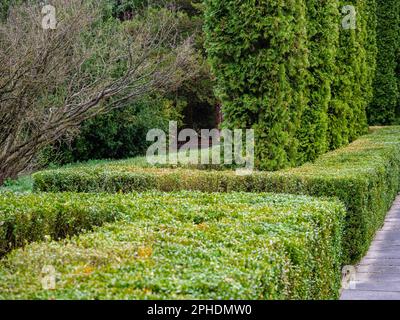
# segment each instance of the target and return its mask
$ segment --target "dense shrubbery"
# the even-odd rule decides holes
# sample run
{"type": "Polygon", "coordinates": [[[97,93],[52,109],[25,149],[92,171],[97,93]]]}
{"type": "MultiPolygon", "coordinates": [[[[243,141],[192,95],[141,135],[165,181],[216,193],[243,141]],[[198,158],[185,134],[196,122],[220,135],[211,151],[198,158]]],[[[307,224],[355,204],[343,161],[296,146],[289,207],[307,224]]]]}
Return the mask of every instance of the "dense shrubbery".
{"type": "MultiPolygon", "coordinates": [[[[213,81],[203,48],[204,38],[202,31],[203,22],[200,1],[182,0],[174,1],[173,6],[170,1],[160,0],[151,1],[143,0],[88,0],[84,3],[95,3],[93,12],[101,12],[96,17],[97,21],[90,31],[84,32],[83,37],[89,41],[92,32],[99,31],[103,38],[99,39],[98,56],[107,57],[109,48],[118,48],[118,44],[109,42],[113,37],[107,36],[111,30],[121,28],[134,29],[131,24],[136,19],[153,11],[161,17],[167,4],[169,8],[175,8],[172,28],[175,34],[168,41],[173,44],[180,38],[191,37],[194,48],[193,63],[197,71],[195,76],[165,90],[161,88],[156,93],[152,92],[139,100],[132,101],[126,105],[124,109],[111,110],[112,100],[105,101],[104,108],[109,113],[100,115],[83,123],[78,131],[75,126],[62,135],[51,147],[46,147],[40,154],[38,161],[31,161],[40,165],[57,164],[91,159],[108,158],[118,159],[143,154],[147,147],[146,138],[147,131],[152,128],[164,129],[165,122],[169,120],[180,120],[180,125],[185,126],[207,128],[215,127],[215,108],[217,101],[213,92],[213,81]],[[166,108],[171,112],[164,112],[166,108]],[[152,9],[148,10],[149,5],[152,9]]],[[[39,23],[41,18],[40,9],[46,3],[35,0],[2,0],[0,4],[0,21],[5,20],[10,8],[15,5],[34,3],[37,8],[36,15],[39,23]]],[[[65,92],[69,90],[64,82],[57,85],[57,90],[52,90],[50,100],[44,96],[43,107],[47,103],[55,105],[65,100],[65,92]]],[[[92,76],[97,78],[104,68],[94,58],[83,66],[93,72],[92,76]]],[[[124,73],[124,63],[114,62],[107,65],[115,68],[112,76],[118,76],[124,73]]],[[[56,8],[56,12],[61,13],[61,8],[56,8]]],[[[61,7],[61,4],[52,4],[61,7]]],[[[16,178],[14,173],[11,177],[16,178]]]]}
{"type": "MultiPolygon", "coordinates": [[[[214,128],[216,120],[215,108],[217,101],[213,91],[213,82],[203,48],[204,38],[202,27],[203,22],[201,9],[198,1],[181,0],[174,2],[179,11],[176,17],[176,26],[179,30],[179,36],[192,36],[197,53],[198,74],[170,92],[164,92],[163,95],[156,94],[131,104],[123,109],[114,110],[106,114],[100,115],[83,123],[78,133],[74,132],[49,148],[45,149],[39,160],[39,165],[61,164],[92,159],[120,159],[144,154],[149,144],[146,140],[146,135],[149,130],[155,128],[165,130],[169,120],[178,120],[180,127],[203,128],[214,128]]],[[[167,2],[163,0],[150,1],[144,0],[102,0],[104,13],[103,12],[104,25],[116,19],[129,20],[136,15],[141,13],[148,4],[154,7],[163,7],[167,2]]]]}
{"type": "MultiPolygon", "coordinates": [[[[225,125],[230,128],[254,128],[256,132],[256,165],[262,170],[274,170],[316,160],[301,167],[274,172],[258,171],[246,176],[237,175],[225,166],[185,166],[178,168],[167,165],[151,166],[144,158],[122,161],[72,166],[33,174],[34,191],[65,193],[16,194],[0,189],[0,298],[136,298],[267,299],[320,299],[337,298],[340,284],[340,266],[358,261],[367,250],[400,187],[400,127],[379,128],[348,146],[320,156],[329,150],[348,144],[367,131],[367,106],[373,97],[369,110],[369,120],[374,123],[393,123],[400,103],[395,70],[399,52],[400,4],[396,1],[366,0],[292,0],[272,1],[205,0],[207,45],[211,63],[218,81],[218,94],[223,101],[225,125]],[[44,265],[55,265],[59,278],[56,291],[41,290],[37,276],[44,265]],[[346,5],[355,5],[357,13],[356,30],[345,30],[340,28],[341,10],[346,5]],[[272,195],[263,192],[279,192],[285,195],[272,195]],[[377,43],[380,51],[376,61],[377,43]]],[[[166,128],[167,120],[174,119],[197,129],[212,126],[214,114],[210,113],[217,101],[212,93],[213,81],[205,58],[200,1],[179,0],[183,11],[168,13],[178,31],[176,38],[193,35],[196,51],[192,56],[198,75],[164,92],[161,88],[150,92],[126,107],[84,122],[79,136],[70,143],[41,152],[45,162],[63,163],[94,158],[123,158],[143,153],[147,147],[146,132],[153,127],[166,128]]],[[[137,21],[131,19],[145,0],[102,0],[102,18],[96,21],[96,27],[106,32],[100,36],[107,38],[107,28],[122,27],[134,32],[137,21]]],[[[85,67],[96,76],[102,65],[90,60],[85,67]]],[[[123,75],[124,63],[120,61],[113,68],[113,76],[123,75]]],[[[156,22],[163,9],[154,7],[147,12],[156,22]]],[[[10,0],[4,0],[0,9],[0,19],[4,19],[10,0]]],[[[74,126],[67,134],[76,134],[74,126]]]]}
{"type": "Polygon", "coordinates": [[[356,262],[366,251],[376,231],[382,224],[386,213],[399,189],[400,179],[400,127],[380,129],[356,141],[349,146],[327,154],[321,157],[313,164],[308,164],[301,167],[272,173],[258,172],[248,176],[238,176],[232,171],[198,171],[185,169],[151,168],[142,168],[122,162],[110,165],[105,164],[89,167],[79,167],[67,169],[45,171],[34,174],[34,185],[36,190],[57,192],[62,191],[87,192],[125,192],[156,189],[164,191],[193,190],[208,192],[227,192],[236,191],[259,192],[277,192],[337,197],[345,204],[348,211],[344,241],[346,262],[356,262]]]}
{"type": "Polygon", "coordinates": [[[50,147],[43,150],[39,159],[40,165],[57,164],[63,164],[94,159],[118,159],[138,156],[144,154],[151,143],[146,141],[146,135],[148,131],[154,128],[159,128],[163,130],[168,130],[168,119],[180,118],[175,109],[168,100],[160,97],[149,97],[124,108],[115,110],[86,121],[81,126],[78,135],[73,134],[70,141],[65,140],[50,147]]]}
{"type": "Polygon", "coordinates": [[[208,52],[217,80],[219,95],[223,102],[226,126],[237,128],[255,128],[257,140],[256,151],[258,168],[272,170],[295,165],[315,158],[330,148],[336,148],[346,144],[367,131],[367,126],[365,109],[372,96],[372,80],[376,50],[375,41],[374,1],[330,1],[296,0],[255,2],[208,0],[205,20],[208,52]],[[357,11],[357,30],[339,30],[342,6],[353,4],[357,11]]]}
{"type": "Polygon", "coordinates": [[[383,125],[392,124],[399,115],[399,105],[400,93],[398,67],[397,67],[400,48],[400,2],[397,0],[377,0],[377,14],[378,18],[377,31],[378,36],[377,39],[379,49],[377,59],[377,66],[374,87],[374,98],[369,108],[368,113],[370,123],[383,125]]]}
{"type": "Polygon", "coordinates": [[[23,240],[28,241],[44,239],[44,235],[57,237],[89,227],[88,218],[97,224],[118,217],[122,221],[97,229],[94,233],[90,233],[64,241],[32,244],[21,250],[15,250],[0,262],[0,299],[38,298],[77,299],[142,299],[146,298],[171,299],[337,299],[340,286],[341,238],[344,209],[339,202],[314,199],[300,196],[238,193],[227,194],[185,193],[162,194],[158,193],[108,196],[61,194],[57,195],[51,194],[0,197],[0,219],[7,222],[0,227],[2,247],[18,238],[17,246],[23,244],[23,240]],[[43,290],[37,276],[41,272],[43,265],[53,265],[58,273],[56,290],[43,290]],[[12,239],[4,238],[4,232],[14,235],[12,239]]]}
{"type": "MultiPolygon", "coordinates": [[[[179,29],[184,13],[164,8],[147,8],[127,22],[114,18],[104,19],[101,8],[103,1],[53,0],[52,4],[59,19],[54,31],[43,28],[40,23],[42,5],[36,1],[11,7],[8,21],[1,22],[0,33],[1,47],[5,49],[0,51],[0,85],[2,129],[0,133],[0,184],[30,168],[43,149],[76,131],[83,122],[97,115],[131,106],[142,109],[142,101],[153,95],[173,92],[198,73],[204,59],[194,48],[192,30],[185,33],[179,29]],[[26,55],[17,48],[21,46],[27,50],[26,55]]],[[[134,134],[133,140],[146,140],[140,125],[132,125],[125,129],[122,122],[106,122],[111,132],[116,125],[126,136],[134,134]]],[[[100,152],[114,143],[112,137],[106,137],[105,142],[97,140],[101,157],[108,155],[100,152]]],[[[109,134],[106,129],[105,135],[100,131],[94,134],[103,138],[109,134]]],[[[154,125],[154,115],[144,128],[154,125]]],[[[160,114],[158,118],[165,120],[172,118],[160,114]]],[[[99,127],[105,123],[100,121],[94,127],[99,127]]],[[[126,143],[126,148],[132,148],[132,143],[126,143]]]]}
{"type": "MultiPolygon", "coordinates": [[[[400,103],[396,82],[396,59],[399,54],[398,38],[399,26],[398,2],[375,0],[302,0],[266,1],[261,3],[252,1],[221,1],[215,0],[201,1],[178,0],[173,3],[181,10],[177,17],[179,34],[193,36],[198,56],[199,75],[157,101],[156,105],[168,105],[175,111],[173,116],[160,113],[157,118],[162,121],[176,119],[179,113],[182,127],[207,128],[215,126],[215,107],[218,103],[213,93],[214,84],[205,56],[202,10],[206,7],[205,32],[208,36],[207,49],[218,80],[218,94],[223,100],[225,126],[237,128],[254,127],[258,138],[256,148],[258,168],[267,170],[297,165],[316,158],[327,151],[345,145],[366,132],[367,124],[365,110],[373,95],[372,84],[375,74],[377,46],[376,35],[376,15],[378,14],[379,49],[375,99],[369,109],[370,123],[393,123],[396,105],[400,103]],[[340,12],[345,5],[355,5],[357,16],[356,30],[344,30],[340,25],[345,13],[340,12]]],[[[47,149],[42,155],[42,163],[46,164],[58,158],[59,163],[86,160],[90,158],[122,158],[143,153],[146,146],[144,132],[155,124],[152,120],[121,124],[120,118],[131,110],[135,116],[138,108],[144,107],[142,102],[130,106],[126,111],[115,110],[109,115],[103,115],[87,122],[83,125],[79,136],[71,142],[53,146],[53,153],[47,149]]],[[[104,27],[112,20],[129,20],[140,12],[149,3],[154,7],[160,7],[169,2],[162,0],[102,0],[104,27]]],[[[2,1],[1,15],[5,16],[10,0],[2,1]]],[[[152,98],[144,104],[150,105],[156,99],[152,98]]],[[[144,113],[151,113],[145,108],[144,113]]]]}
{"type": "MultiPolygon", "coordinates": [[[[204,34],[202,30],[203,24],[203,7],[202,0],[174,0],[173,2],[166,0],[103,0],[107,4],[109,9],[106,15],[115,18],[126,20],[139,13],[144,6],[150,5],[154,7],[175,7],[179,12],[176,26],[179,30],[180,35],[187,35],[192,36],[198,55],[199,72],[195,77],[184,82],[176,91],[166,93],[166,97],[165,101],[170,102],[173,107],[181,114],[181,127],[185,126],[197,129],[204,128],[214,128],[216,119],[215,107],[218,102],[213,91],[214,83],[206,57],[204,46],[204,34]]],[[[176,120],[170,117],[169,120],[176,120]]],[[[143,139],[145,137],[139,136],[143,139]]]]}
{"type": "MultiPolygon", "coordinates": [[[[88,196],[82,194],[78,195],[65,193],[56,195],[40,194],[31,194],[23,196],[18,196],[12,193],[4,193],[0,195],[0,256],[17,247],[21,247],[30,242],[37,241],[43,241],[48,237],[56,240],[62,238],[87,230],[104,223],[113,221],[123,215],[123,212],[119,209],[118,198],[110,197],[104,197],[93,195],[88,196]]],[[[126,204],[124,209],[127,210],[126,204]]]]}

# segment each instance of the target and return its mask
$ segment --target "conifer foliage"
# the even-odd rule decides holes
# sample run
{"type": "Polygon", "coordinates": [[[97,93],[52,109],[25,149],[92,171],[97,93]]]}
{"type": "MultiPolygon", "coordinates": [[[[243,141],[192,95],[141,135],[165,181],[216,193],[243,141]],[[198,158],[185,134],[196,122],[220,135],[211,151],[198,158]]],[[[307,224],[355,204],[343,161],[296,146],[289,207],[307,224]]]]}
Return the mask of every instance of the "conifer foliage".
{"type": "Polygon", "coordinates": [[[237,0],[206,0],[205,28],[209,58],[217,81],[217,92],[223,103],[225,126],[236,128],[254,128],[256,135],[256,163],[259,169],[273,170],[296,165],[312,160],[327,151],[347,144],[367,131],[366,109],[371,100],[373,91],[372,82],[375,73],[376,45],[375,29],[376,25],[375,0],[264,0],[260,1],[252,0],[241,1],[237,0]],[[348,13],[343,7],[355,7],[355,28],[343,28],[342,21],[348,13]]]}
{"type": "Polygon", "coordinates": [[[398,65],[399,61],[400,37],[400,2],[397,0],[376,0],[377,4],[376,12],[378,21],[377,26],[377,38],[378,48],[376,75],[374,85],[374,98],[368,110],[369,120],[371,124],[384,125],[393,124],[399,115],[398,107],[400,95],[398,65]]]}

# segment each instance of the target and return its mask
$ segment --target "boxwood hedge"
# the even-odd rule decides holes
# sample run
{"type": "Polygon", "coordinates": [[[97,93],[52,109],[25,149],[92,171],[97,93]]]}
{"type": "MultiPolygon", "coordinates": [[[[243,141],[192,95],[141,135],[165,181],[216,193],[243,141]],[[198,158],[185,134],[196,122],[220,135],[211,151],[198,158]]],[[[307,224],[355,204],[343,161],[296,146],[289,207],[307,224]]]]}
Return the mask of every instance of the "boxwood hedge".
{"type": "Polygon", "coordinates": [[[0,193],[0,257],[11,250],[15,248],[23,246],[29,242],[46,240],[47,238],[54,239],[59,239],[79,233],[85,230],[89,230],[106,222],[111,222],[121,218],[128,208],[126,203],[120,204],[119,199],[111,196],[105,197],[98,195],[72,194],[68,193],[58,194],[27,194],[22,196],[9,192],[4,193],[0,193]]]}
{"type": "Polygon", "coordinates": [[[157,168],[141,168],[134,166],[124,166],[122,162],[119,166],[106,165],[44,171],[34,174],[34,190],[57,192],[62,191],[85,192],[109,192],[113,193],[150,190],[154,189],[163,191],[196,190],[206,192],[228,192],[235,191],[258,192],[276,192],[336,197],[344,203],[347,209],[346,228],[344,238],[345,262],[356,262],[366,252],[375,233],[383,223],[385,215],[399,189],[400,179],[400,127],[387,127],[385,128],[375,128],[371,134],[366,135],[344,148],[323,155],[314,163],[310,163],[298,168],[274,172],[256,172],[248,176],[236,176],[233,171],[216,171],[157,168]]]}
{"type": "Polygon", "coordinates": [[[316,199],[304,196],[242,193],[220,194],[206,194],[195,192],[167,193],[151,193],[119,195],[72,194],[8,195],[8,201],[0,200],[0,219],[7,222],[1,225],[3,247],[10,239],[4,238],[4,234],[11,234],[20,241],[16,245],[48,235],[55,238],[93,226],[86,220],[90,215],[96,224],[114,219],[118,217],[119,221],[61,241],[36,242],[12,251],[0,261],[0,299],[220,299],[333,299],[338,297],[341,273],[341,238],[345,209],[339,201],[316,199]],[[56,268],[56,290],[43,290],[40,278],[44,265],[56,268]],[[59,231],[63,224],[69,231],[59,231]]]}

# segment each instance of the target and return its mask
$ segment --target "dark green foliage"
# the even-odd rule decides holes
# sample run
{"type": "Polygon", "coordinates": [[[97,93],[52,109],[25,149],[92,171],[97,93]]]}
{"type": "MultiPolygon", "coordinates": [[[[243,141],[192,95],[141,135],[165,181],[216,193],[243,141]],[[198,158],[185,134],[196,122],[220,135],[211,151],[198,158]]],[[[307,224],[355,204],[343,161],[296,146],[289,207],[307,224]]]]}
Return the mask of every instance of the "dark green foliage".
{"type": "Polygon", "coordinates": [[[328,116],[328,109],[330,105],[332,94],[331,89],[333,81],[333,73],[336,67],[336,59],[338,48],[339,26],[338,21],[338,5],[339,1],[333,0],[307,0],[307,24],[309,55],[309,67],[310,77],[308,90],[309,102],[303,113],[302,118],[301,125],[298,130],[299,146],[299,162],[302,163],[310,160],[314,160],[329,149],[328,130],[329,119],[328,116]]]}
{"type": "Polygon", "coordinates": [[[364,25],[366,26],[364,33],[364,37],[366,40],[366,63],[363,65],[367,67],[368,73],[364,79],[367,90],[364,90],[365,98],[368,102],[367,109],[373,98],[374,94],[374,82],[376,71],[377,56],[378,52],[377,41],[377,5],[376,0],[366,0],[365,3],[366,12],[364,25]]]}
{"type": "Polygon", "coordinates": [[[64,142],[47,149],[42,152],[40,160],[42,164],[62,164],[93,159],[118,159],[137,156],[145,153],[147,148],[152,143],[146,141],[146,135],[149,130],[153,128],[159,128],[166,131],[168,127],[168,120],[176,117],[174,109],[167,100],[159,97],[154,97],[141,100],[122,109],[115,110],[108,113],[100,115],[83,123],[80,129],[79,135],[70,142],[64,142]]]}
{"type": "Polygon", "coordinates": [[[326,151],[348,144],[367,130],[366,108],[372,96],[372,81],[374,72],[376,51],[374,0],[336,1],[295,0],[268,1],[206,0],[205,28],[208,53],[217,81],[217,91],[222,101],[226,126],[232,128],[254,128],[256,132],[256,149],[257,165],[259,169],[272,170],[296,165],[315,158],[326,151]],[[357,12],[357,25],[355,30],[341,29],[342,9],[345,5],[354,5],[357,12]]]}
{"type": "Polygon", "coordinates": [[[304,1],[295,0],[279,1],[230,1],[206,0],[205,30],[207,37],[206,45],[212,67],[217,79],[218,92],[223,104],[225,126],[229,128],[255,128],[257,166],[261,169],[272,170],[296,164],[298,142],[296,135],[301,115],[307,104],[305,79],[308,62],[307,57],[306,10],[304,1]]]}
{"type": "Polygon", "coordinates": [[[191,79],[186,81],[174,92],[167,94],[167,98],[172,101],[176,109],[181,111],[182,117],[181,128],[192,128],[197,130],[216,127],[216,106],[218,102],[214,92],[214,80],[206,56],[204,45],[203,18],[202,0],[179,0],[172,2],[180,11],[178,28],[181,35],[191,36],[198,54],[198,63],[199,69],[197,74],[191,79]]]}
{"type": "Polygon", "coordinates": [[[371,124],[385,125],[394,123],[399,113],[397,108],[400,97],[398,65],[400,42],[400,2],[397,0],[377,0],[377,38],[378,50],[376,74],[374,85],[374,98],[369,107],[368,117],[371,124]]]}
{"type": "MultiPolygon", "coordinates": [[[[400,44],[398,47],[397,62],[397,66],[396,71],[398,86],[400,92],[400,44]]],[[[395,124],[399,124],[400,123],[399,118],[400,120],[400,93],[399,95],[398,102],[396,112],[397,120],[395,124]]],[[[400,24],[400,18],[399,20],[399,26],[400,24]]],[[[400,26],[399,27],[400,29],[400,26]]]]}
{"type": "Polygon", "coordinates": [[[30,241],[69,235],[118,218],[117,222],[65,241],[36,243],[27,246],[22,250],[15,250],[0,261],[0,299],[49,299],[114,299],[338,299],[341,274],[341,241],[344,213],[344,207],[337,201],[320,200],[302,196],[234,193],[228,194],[208,194],[184,192],[171,194],[151,193],[124,195],[100,195],[74,194],[8,195],[0,196],[0,221],[6,222],[0,226],[0,247],[11,245],[19,246],[30,241]],[[56,290],[43,290],[37,278],[45,264],[54,266],[58,274],[56,290]]]}
{"type": "MultiPolygon", "coordinates": [[[[366,110],[373,96],[373,82],[376,66],[376,56],[377,52],[376,43],[376,27],[375,0],[358,0],[353,2],[357,12],[357,23],[354,37],[355,41],[354,46],[354,52],[348,51],[346,47],[340,48],[348,53],[353,55],[350,60],[353,68],[352,73],[353,73],[351,85],[353,97],[349,101],[349,105],[352,112],[350,122],[349,141],[353,141],[359,136],[368,132],[367,114],[366,110]]],[[[344,0],[344,5],[349,3],[344,0]]]]}
{"type": "Polygon", "coordinates": [[[347,211],[346,227],[343,244],[346,262],[357,262],[367,250],[376,232],[381,226],[387,211],[400,188],[400,127],[380,129],[358,140],[349,146],[327,154],[321,157],[313,164],[308,164],[298,168],[273,173],[259,172],[246,176],[238,176],[232,171],[208,171],[180,169],[176,170],[151,168],[142,168],[123,163],[111,164],[102,164],[95,166],[45,171],[33,174],[35,190],[57,192],[63,191],[86,192],[128,192],[136,190],[150,190],[155,189],[164,191],[195,190],[206,192],[228,192],[235,191],[258,192],[276,192],[336,197],[346,205],[347,211]]]}
{"type": "MultiPolygon", "coordinates": [[[[347,30],[341,29],[339,40],[339,47],[336,65],[336,73],[332,104],[329,114],[332,120],[330,124],[331,131],[330,132],[331,148],[334,149],[354,140],[360,135],[367,132],[367,126],[366,109],[372,98],[373,92],[372,82],[374,77],[376,61],[376,29],[375,0],[354,0],[352,1],[340,0],[340,12],[344,6],[353,5],[356,11],[356,28],[347,30]]],[[[342,18],[346,15],[342,13],[342,18]]]]}
{"type": "Polygon", "coordinates": [[[218,102],[213,91],[214,82],[211,75],[210,69],[205,58],[198,63],[201,64],[200,72],[190,80],[186,81],[174,94],[167,95],[169,99],[171,99],[178,110],[181,110],[182,114],[182,123],[180,127],[185,128],[192,128],[198,132],[202,129],[212,129],[216,127],[216,106],[218,102]]]}
{"type": "Polygon", "coordinates": [[[12,0],[1,0],[0,3],[0,21],[5,20],[7,17],[9,8],[11,1],[12,0]]]}
{"type": "Polygon", "coordinates": [[[111,204],[110,199],[104,198],[97,196],[74,195],[65,193],[61,195],[32,194],[20,196],[13,193],[0,193],[0,256],[15,248],[23,246],[28,243],[35,241],[42,241],[49,237],[53,239],[60,239],[87,230],[104,223],[113,221],[122,214],[117,210],[117,203],[111,204]],[[96,207],[91,206],[95,203],[96,207]]]}

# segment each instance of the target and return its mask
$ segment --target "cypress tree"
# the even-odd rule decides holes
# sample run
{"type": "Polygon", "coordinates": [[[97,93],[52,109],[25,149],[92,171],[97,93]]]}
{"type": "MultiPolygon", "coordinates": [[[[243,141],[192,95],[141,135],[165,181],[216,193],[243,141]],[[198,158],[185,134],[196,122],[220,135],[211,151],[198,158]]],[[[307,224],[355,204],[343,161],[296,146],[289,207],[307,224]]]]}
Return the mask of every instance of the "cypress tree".
{"type": "Polygon", "coordinates": [[[335,69],[336,56],[338,48],[339,34],[338,12],[339,0],[307,0],[307,25],[309,56],[309,77],[310,75],[308,90],[309,102],[302,116],[301,125],[298,131],[299,143],[299,163],[315,159],[320,155],[326,152],[329,148],[328,135],[328,111],[332,96],[333,73],[335,69]]]}
{"type": "Polygon", "coordinates": [[[376,12],[377,16],[377,40],[378,50],[376,71],[374,85],[374,97],[368,109],[368,118],[370,124],[379,125],[387,125],[395,123],[399,99],[399,79],[398,70],[399,36],[400,31],[399,26],[400,1],[396,0],[377,0],[377,6],[376,12]]]}
{"type": "Polygon", "coordinates": [[[224,125],[229,128],[254,128],[256,137],[256,164],[260,169],[272,170],[295,165],[297,158],[298,140],[296,136],[300,123],[301,115],[307,104],[307,93],[306,85],[308,61],[306,25],[306,8],[304,0],[265,0],[261,1],[251,0],[246,1],[232,0],[228,1],[206,0],[205,29],[207,38],[206,43],[211,64],[218,83],[218,93],[223,103],[224,125]]]}

